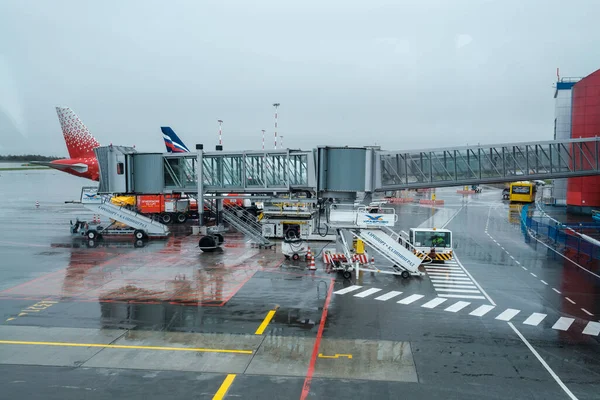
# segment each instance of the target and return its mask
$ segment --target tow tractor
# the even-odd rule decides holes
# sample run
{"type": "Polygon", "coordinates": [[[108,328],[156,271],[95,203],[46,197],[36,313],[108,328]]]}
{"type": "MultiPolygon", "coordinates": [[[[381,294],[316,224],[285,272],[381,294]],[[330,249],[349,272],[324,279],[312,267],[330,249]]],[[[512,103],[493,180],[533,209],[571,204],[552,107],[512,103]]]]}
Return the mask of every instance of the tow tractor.
{"type": "Polygon", "coordinates": [[[453,253],[452,232],[447,229],[425,228],[411,228],[408,233],[402,231],[401,235],[406,248],[411,249],[416,256],[425,261],[447,261],[453,259],[453,253]]]}

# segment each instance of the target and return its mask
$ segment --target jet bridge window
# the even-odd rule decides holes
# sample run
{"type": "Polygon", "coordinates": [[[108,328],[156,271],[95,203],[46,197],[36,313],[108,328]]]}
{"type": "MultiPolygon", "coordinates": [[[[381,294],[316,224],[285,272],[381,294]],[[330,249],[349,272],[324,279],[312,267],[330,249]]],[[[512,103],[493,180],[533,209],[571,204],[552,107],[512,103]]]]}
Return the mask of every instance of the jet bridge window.
{"type": "Polygon", "coordinates": [[[119,175],[123,175],[124,173],[124,164],[123,162],[119,162],[118,164],[117,162],[117,174],[119,175]]]}

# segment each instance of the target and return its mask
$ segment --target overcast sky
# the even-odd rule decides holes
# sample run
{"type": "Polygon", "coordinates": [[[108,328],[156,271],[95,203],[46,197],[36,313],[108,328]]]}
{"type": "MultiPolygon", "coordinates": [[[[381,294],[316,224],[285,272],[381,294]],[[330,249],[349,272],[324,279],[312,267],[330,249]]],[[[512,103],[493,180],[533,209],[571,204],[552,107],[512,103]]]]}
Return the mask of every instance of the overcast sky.
{"type": "Polygon", "coordinates": [[[600,1],[469,0],[403,1],[360,0],[240,1],[217,0],[161,1],[1,0],[0,5],[0,154],[29,153],[67,155],[55,109],[57,105],[72,107],[101,144],[135,145],[139,151],[164,151],[160,126],[170,125],[190,148],[197,142],[212,150],[218,139],[218,119],[222,119],[224,149],[260,149],[262,128],[267,130],[267,148],[273,148],[274,117],[272,103],[279,102],[279,134],[284,135],[284,146],[305,149],[320,145],[378,145],[391,150],[471,144],[553,139],[554,87],[557,66],[563,76],[586,76],[600,67],[598,16],[600,1]]]}

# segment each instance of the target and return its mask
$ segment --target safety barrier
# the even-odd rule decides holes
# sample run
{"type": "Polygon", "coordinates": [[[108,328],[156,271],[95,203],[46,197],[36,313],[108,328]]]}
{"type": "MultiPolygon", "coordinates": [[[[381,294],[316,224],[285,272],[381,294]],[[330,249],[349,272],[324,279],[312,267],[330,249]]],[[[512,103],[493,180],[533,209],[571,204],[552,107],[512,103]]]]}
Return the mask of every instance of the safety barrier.
{"type": "Polygon", "coordinates": [[[477,192],[473,190],[457,190],[457,193],[460,194],[474,194],[477,192]]]}
{"type": "Polygon", "coordinates": [[[419,204],[426,205],[444,205],[444,200],[435,200],[421,199],[420,201],[419,199],[419,204]]]}
{"type": "Polygon", "coordinates": [[[397,204],[410,203],[414,202],[414,198],[388,198],[387,201],[391,204],[397,204]]]}
{"type": "Polygon", "coordinates": [[[531,233],[535,234],[536,238],[544,241],[556,249],[562,251],[565,255],[569,254],[591,261],[595,259],[600,260],[600,247],[590,242],[579,236],[568,226],[553,222],[546,223],[536,220],[535,217],[527,217],[524,223],[531,233]]]}

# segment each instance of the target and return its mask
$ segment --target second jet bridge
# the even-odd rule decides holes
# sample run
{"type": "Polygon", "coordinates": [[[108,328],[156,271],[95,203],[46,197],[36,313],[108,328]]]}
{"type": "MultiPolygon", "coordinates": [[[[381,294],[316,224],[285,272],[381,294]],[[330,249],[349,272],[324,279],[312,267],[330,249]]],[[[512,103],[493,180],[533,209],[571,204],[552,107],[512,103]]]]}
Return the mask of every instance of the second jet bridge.
{"type": "Polygon", "coordinates": [[[131,148],[116,146],[98,147],[96,151],[100,170],[100,193],[169,193],[174,192],[197,193],[264,193],[272,195],[300,191],[318,192],[321,197],[347,197],[357,192],[376,192],[415,188],[441,187],[524,180],[561,178],[596,175],[600,174],[598,138],[550,141],[403,151],[384,151],[377,147],[335,147],[323,146],[309,151],[288,149],[260,151],[227,152],[223,151],[205,152],[199,144],[196,152],[175,154],[140,153],[131,148]]]}

